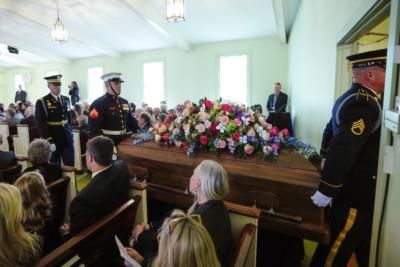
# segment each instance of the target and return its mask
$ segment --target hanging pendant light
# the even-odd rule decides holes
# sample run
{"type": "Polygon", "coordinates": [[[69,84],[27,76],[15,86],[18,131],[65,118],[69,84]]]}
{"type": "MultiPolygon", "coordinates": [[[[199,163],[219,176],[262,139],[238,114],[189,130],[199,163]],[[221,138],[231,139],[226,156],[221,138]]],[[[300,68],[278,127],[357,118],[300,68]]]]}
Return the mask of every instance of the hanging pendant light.
{"type": "Polygon", "coordinates": [[[167,20],[170,22],[178,22],[183,21],[185,20],[184,15],[184,0],[166,0],[167,20]]]}
{"type": "Polygon", "coordinates": [[[57,18],[52,30],[51,33],[52,40],[61,44],[67,42],[68,40],[68,35],[65,29],[64,30],[64,26],[60,19],[59,14],[59,9],[58,0],[57,1],[57,18]]]}

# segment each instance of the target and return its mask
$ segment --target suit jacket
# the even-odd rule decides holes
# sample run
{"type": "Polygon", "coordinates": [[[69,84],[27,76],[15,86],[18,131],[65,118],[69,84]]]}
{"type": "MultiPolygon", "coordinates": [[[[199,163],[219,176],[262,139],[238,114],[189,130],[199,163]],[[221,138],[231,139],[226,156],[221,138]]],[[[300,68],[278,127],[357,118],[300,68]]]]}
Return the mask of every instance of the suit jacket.
{"type": "Polygon", "coordinates": [[[17,160],[16,160],[14,152],[8,152],[0,151],[0,170],[9,168],[17,164],[17,160]]]}
{"type": "Polygon", "coordinates": [[[105,216],[120,206],[128,199],[129,181],[129,174],[127,166],[123,161],[115,161],[109,168],[96,175],[90,182],[75,198],[71,203],[70,208],[70,235],[75,235],[105,216]]]}
{"type": "Polygon", "coordinates": [[[22,90],[20,91],[16,91],[15,97],[15,101],[13,102],[17,103],[18,101],[22,102],[26,102],[26,99],[27,95],[26,91],[22,90]]]}
{"type": "Polygon", "coordinates": [[[275,94],[271,94],[268,99],[266,107],[269,112],[286,112],[286,109],[288,98],[287,94],[280,92],[278,96],[275,104],[275,108],[273,108],[275,94]]]}

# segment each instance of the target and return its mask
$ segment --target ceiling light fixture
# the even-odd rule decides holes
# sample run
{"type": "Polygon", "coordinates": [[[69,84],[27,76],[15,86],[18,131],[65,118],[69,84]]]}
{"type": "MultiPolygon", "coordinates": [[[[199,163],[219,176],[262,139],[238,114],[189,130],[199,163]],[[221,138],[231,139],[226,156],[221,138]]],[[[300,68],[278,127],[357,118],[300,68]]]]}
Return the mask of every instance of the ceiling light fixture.
{"type": "Polygon", "coordinates": [[[51,34],[52,40],[61,44],[67,42],[68,40],[68,36],[67,32],[64,28],[64,26],[60,19],[59,14],[59,7],[58,0],[57,1],[57,19],[55,23],[51,32],[51,34]]]}
{"type": "Polygon", "coordinates": [[[180,22],[185,20],[184,15],[184,0],[166,0],[167,20],[167,21],[172,22],[180,22]]]}

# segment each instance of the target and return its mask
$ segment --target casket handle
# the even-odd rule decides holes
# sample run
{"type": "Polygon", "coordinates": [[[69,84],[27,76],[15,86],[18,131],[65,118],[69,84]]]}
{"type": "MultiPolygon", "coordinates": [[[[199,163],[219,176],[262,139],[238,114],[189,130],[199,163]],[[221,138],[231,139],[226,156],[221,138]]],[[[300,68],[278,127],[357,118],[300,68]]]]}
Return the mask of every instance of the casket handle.
{"type": "MultiPolygon", "coordinates": [[[[266,209],[258,207],[261,211],[261,213],[266,215],[267,216],[273,217],[279,219],[287,221],[294,223],[300,223],[302,222],[302,218],[301,216],[289,215],[284,213],[276,212],[274,209],[274,204],[272,203],[269,209],[266,209]]],[[[257,207],[256,201],[255,200],[253,206],[256,207],[257,207]]]]}

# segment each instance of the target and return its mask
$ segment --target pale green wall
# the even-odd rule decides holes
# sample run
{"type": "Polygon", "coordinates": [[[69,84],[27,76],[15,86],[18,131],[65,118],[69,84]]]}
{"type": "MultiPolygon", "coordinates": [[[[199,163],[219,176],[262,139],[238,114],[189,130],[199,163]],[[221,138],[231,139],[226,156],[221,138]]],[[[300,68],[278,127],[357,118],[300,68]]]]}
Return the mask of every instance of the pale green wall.
{"type": "Polygon", "coordinates": [[[31,83],[26,86],[30,99],[37,99],[47,92],[46,85],[43,77],[47,71],[57,70],[63,74],[64,84],[62,88],[63,94],[67,93],[67,84],[72,80],[76,80],[80,86],[82,98],[87,99],[87,69],[91,67],[102,66],[105,72],[118,71],[124,74],[123,78],[126,82],[123,86],[123,96],[136,103],[142,102],[143,95],[142,66],[143,62],[163,60],[165,64],[165,86],[167,102],[171,106],[189,99],[196,101],[202,97],[217,98],[218,94],[218,56],[247,52],[249,56],[249,86],[250,90],[249,99],[251,104],[258,103],[265,105],[267,97],[271,92],[272,84],[276,81],[281,81],[285,90],[287,83],[288,62],[287,55],[287,45],[281,44],[277,38],[258,38],[253,39],[210,44],[193,47],[192,51],[186,52],[175,49],[166,49],[126,54],[119,58],[107,57],[99,57],[75,60],[67,64],[40,64],[29,70],[17,68],[4,69],[4,76],[0,78],[5,80],[6,91],[1,89],[0,99],[6,102],[12,101],[14,94],[14,75],[25,71],[30,73],[31,83]]]}
{"type": "Polygon", "coordinates": [[[296,119],[296,134],[300,139],[313,145],[319,148],[323,130],[331,114],[331,109],[334,103],[336,63],[336,54],[337,44],[343,34],[350,29],[363,13],[360,14],[360,10],[367,10],[374,1],[368,0],[303,0],[299,9],[291,34],[289,41],[289,86],[291,93],[292,112],[296,119]]]}

